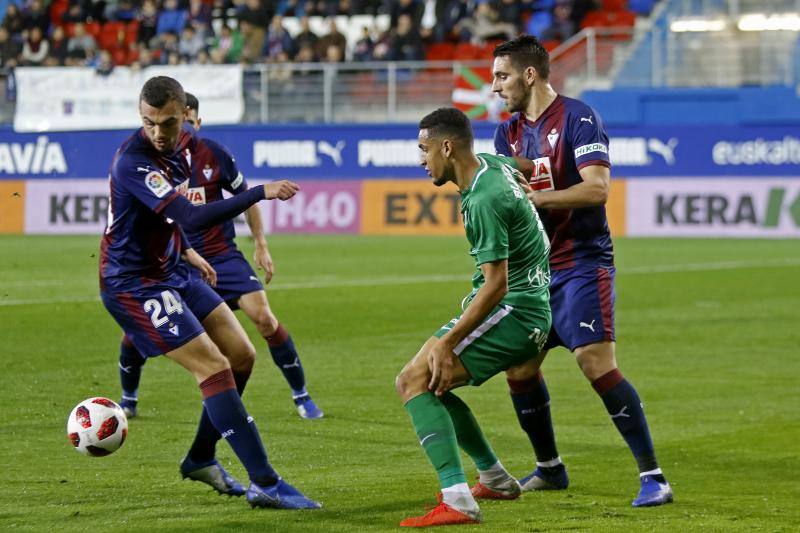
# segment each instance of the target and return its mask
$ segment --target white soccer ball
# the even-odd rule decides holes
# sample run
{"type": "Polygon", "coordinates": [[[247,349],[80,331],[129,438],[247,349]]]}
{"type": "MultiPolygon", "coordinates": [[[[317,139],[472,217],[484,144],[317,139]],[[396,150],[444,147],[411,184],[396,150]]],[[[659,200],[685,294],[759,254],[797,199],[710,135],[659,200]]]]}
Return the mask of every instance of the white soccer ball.
{"type": "Polygon", "coordinates": [[[126,416],[121,407],[111,400],[103,397],[93,397],[80,402],[70,413],[67,423],[67,436],[77,451],[87,455],[96,456],[103,456],[111,454],[120,448],[127,437],[128,425],[126,416]]]}

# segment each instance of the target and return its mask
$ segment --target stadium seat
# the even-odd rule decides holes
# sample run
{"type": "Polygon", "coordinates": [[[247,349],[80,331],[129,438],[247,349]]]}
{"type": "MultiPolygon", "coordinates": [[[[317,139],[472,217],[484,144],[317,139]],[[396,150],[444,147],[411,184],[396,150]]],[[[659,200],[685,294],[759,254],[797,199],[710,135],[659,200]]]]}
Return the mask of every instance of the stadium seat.
{"type": "Polygon", "coordinates": [[[53,27],[61,25],[61,20],[64,13],[68,11],[69,5],[69,0],[54,0],[50,6],[50,11],[49,11],[51,22],[53,27]]]}
{"type": "Polygon", "coordinates": [[[547,40],[543,42],[542,43],[542,44],[547,51],[551,52],[561,44],[560,41],[556,40],[547,40]]]}
{"type": "Polygon", "coordinates": [[[646,16],[650,14],[654,5],[656,0],[628,0],[628,9],[639,15],[646,16]]]}
{"type": "Polygon", "coordinates": [[[601,10],[607,12],[614,12],[623,11],[627,9],[627,0],[602,0],[602,4],[601,10]]]}
{"type": "Polygon", "coordinates": [[[454,59],[469,60],[478,59],[482,59],[482,48],[469,42],[460,42],[455,46],[454,55],[454,59]]]}
{"type": "Polygon", "coordinates": [[[92,35],[98,41],[102,28],[100,22],[87,22],[83,25],[85,26],[86,33],[92,35]]]}
{"type": "Polygon", "coordinates": [[[427,47],[425,55],[427,61],[452,60],[455,56],[455,45],[449,42],[442,42],[440,43],[433,43],[427,47]]]}
{"type": "Polygon", "coordinates": [[[138,38],[139,22],[140,21],[135,20],[128,22],[125,29],[126,33],[126,43],[129,45],[137,41],[138,38]]]}
{"type": "Polygon", "coordinates": [[[125,24],[121,22],[106,22],[103,26],[98,39],[98,45],[104,49],[111,49],[117,46],[118,39],[118,34],[125,31],[125,24]]]}

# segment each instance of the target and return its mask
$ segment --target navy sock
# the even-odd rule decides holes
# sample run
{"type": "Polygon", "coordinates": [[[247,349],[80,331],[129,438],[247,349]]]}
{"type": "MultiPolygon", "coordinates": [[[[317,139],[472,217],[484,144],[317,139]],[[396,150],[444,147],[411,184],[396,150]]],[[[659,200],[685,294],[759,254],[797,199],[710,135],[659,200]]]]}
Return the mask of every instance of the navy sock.
{"type": "Polygon", "coordinates": [[[134,402],[138,401],[138,389],[141,377],[142,369],[147,359],[141,355],[128,338],[127,336],[123,336],[120,347],[119,365],[120,371],[120,379],[122,391],[122,399],[134,402]]]}
{"type": "MultiPolygon", "coordinates": [[[[202,463],[210,461],[216,456],[216,444],[221,438],[220,432],[216,429],[209,416],[208,411],[204,405],[201,416],[196,435],[188,454],[191,460],[197,463],[202,463]]],[[[251,372],[248,371],[233,373],[236,389],[240,397],[243,393],[251,372]]]]}
{"type": "Polygon", "coordinates": [[[269,463],[266,452],[254,421],[248,414],[236,389],[233,373],[229,368],[211,376],[200,384],[204,407],[215,427],[228,442],[246,469],[251,480],[261,486],[275,485],[280,478],[269,463]]]}
{"type": "Polygon", "coordinates": [[[556,445],[550,409],[550,397],[544,380],[540,370],[531,380],[519,381],[508,379],[512,401],[521,427],[528,435],[534,449],[539,467],[546,470],[550,468],[562,468],[556,445]]]}
{"type": "Polygon", "coordinates": [[[272,336],[266,338],[274,362],[282,372],[285,379],[291,388],[295,401],[308,395],[305,386],[305,378],[303,369],[293,341],[287,330],[280,323],[272,336]]]}
{"type": "Polygon", "coordinates": [[[600,396],[614,424],[628,445],[637,462],[640,473],[657,471],[655,476],[659,481],[663,481],[656,457],[647,422],[640,399],[635,389],[624,377],[618,369],[614,369],[592,382],[592,386],[600,396]]]}

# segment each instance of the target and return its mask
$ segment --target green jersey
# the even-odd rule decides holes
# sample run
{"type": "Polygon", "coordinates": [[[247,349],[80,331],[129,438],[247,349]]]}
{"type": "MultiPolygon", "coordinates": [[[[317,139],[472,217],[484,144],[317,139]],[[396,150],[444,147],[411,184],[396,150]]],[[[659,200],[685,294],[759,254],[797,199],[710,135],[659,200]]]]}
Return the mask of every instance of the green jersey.
{"type": "Polygon", "coordinates": [[[467,238],[471,246],[470,255],[474,257],[477,270],[473,277],[473,291],[468,301],[485,282],[480,266],[484,263],[508,259],[508,293],[501,301],[514,307],[527,308],[549,308],[549,285],[550,281],[549,256],[550,245],[542,223],[535,208],[517,182],[518,170],[513,158],[482,153],[477,155],[480,166],[468,188],[461,193],[461,207],[467,238]]]}

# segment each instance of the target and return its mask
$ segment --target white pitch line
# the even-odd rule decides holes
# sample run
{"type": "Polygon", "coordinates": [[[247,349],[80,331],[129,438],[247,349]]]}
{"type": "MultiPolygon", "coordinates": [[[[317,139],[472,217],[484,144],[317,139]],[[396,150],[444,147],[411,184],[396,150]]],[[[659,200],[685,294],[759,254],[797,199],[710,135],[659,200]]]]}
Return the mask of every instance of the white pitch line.
{"type": "MultiPolygon", "coordinates": [[[[287,290],[299,290],[328,288],[412,285],[426,283],[444,283],[461,282],[468,285],[469,279],[465,273],[457,275],[441,275],[348,279],[339,280],[330,278],[318,281],[309,281],[269,285],[266,291],[271,292],[287,290]]],[[[770,260],[751,260],[665,265],[657,265],[634,267],[617,267],[621,276],[647,274],[731,270],[751,268],[778,268],[800,266],[800,257],[770,260]]],[[[69,297],[12,299],[4,300],[0,296],[0,307],[9,306],[100,302],[99,296],[69,297]]],[[[64,280],[38,280],[40,286],[48,285],[65,284],[64,280]]],[[[0,284],[0,291],[6,288],[21,286],[22,280],[0,284]]]]}

